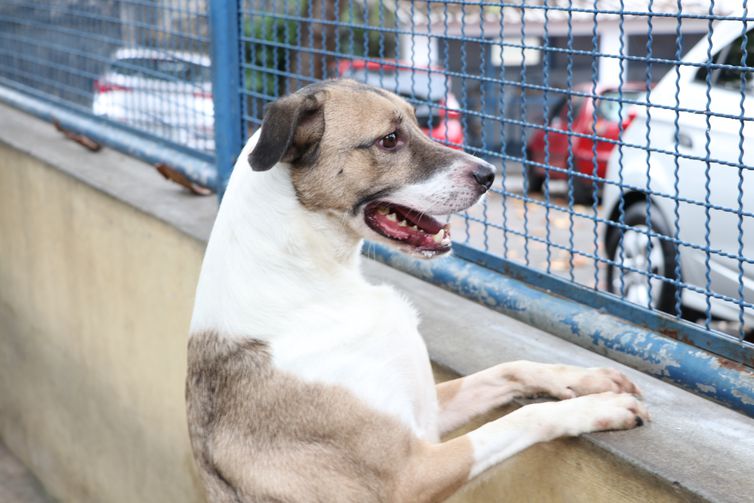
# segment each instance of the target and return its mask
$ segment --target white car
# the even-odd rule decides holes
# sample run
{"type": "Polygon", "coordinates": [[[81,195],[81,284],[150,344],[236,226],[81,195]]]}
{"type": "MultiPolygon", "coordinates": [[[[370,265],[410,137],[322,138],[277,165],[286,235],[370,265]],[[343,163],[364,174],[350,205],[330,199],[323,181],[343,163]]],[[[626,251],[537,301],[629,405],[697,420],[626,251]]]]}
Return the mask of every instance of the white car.
{"type": "Polygon", "coordinates": [[[194,149],[209,151],[214,150],[214,111],[212,98],[211,67],[210,57],[203,54],[143,48],[121,48],[112,55],[112,60],[105,71],[94,83],[93,113],[128,125],[170,141],[194,149]]]}
{"type": "MultiPolygon", "coordinates": [[[[742,283],[744,303],[754,303],[754,224],[754,76],[754,32],[748,33],[745,94],[741,93],[741,70],[716,66],[707,71],[708,47],[715,65],[742,66],[742,23],[725,20],[714,27],[709,46],[706,37],[689,52],[679,67],[680,78],[673,67],[648,96],[649,103],[670,108],[636,106],[630,112],[638,115],[622,136],[622,142],[633,147],[616,148],[609,161],[603,203],[604,218],[620,222],[619,203],[622,197],[624,206],[623,223],[632,228],[622,231],[615,225],[605,226],[604,239],[606,257],[617,264],[607,266],[607,290],[632,302],[671,313],[676,311],[676,285],[663,279],[680,280],[682,310],[693,319],[706,312],[708,292],[712,317],[734,321],[739,319],[739,287],[742,283]],[[671,240],[646,235],[649,226],[654,233],[670,236],[671,240]],[[659,276],[650,280],[646,274],[651,260],[651,272],[659,276]],[[646,154],[647,139],[651,149],[661,150],[646,154]],[[652,215],[648,227],[646,218],[647,207],[652,215]],[[621,282],[621,263],[625,271],[621,282]],[[684,110],[677,114],[675,108],[684,110]]],[[[744,325],[749,332],[754,326],[754,309],[744,308],[744,325]]]]}

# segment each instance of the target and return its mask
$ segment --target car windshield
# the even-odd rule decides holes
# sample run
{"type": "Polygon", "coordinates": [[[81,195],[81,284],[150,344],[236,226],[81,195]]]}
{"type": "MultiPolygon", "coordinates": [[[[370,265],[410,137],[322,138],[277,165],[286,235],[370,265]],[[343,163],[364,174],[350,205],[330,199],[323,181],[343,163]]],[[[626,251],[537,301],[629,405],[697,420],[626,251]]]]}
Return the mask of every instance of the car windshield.
{"type": "Polygon", "coordinates": [[[190,82],[194,83],[207,82],[211,81],[210,67],[204,66],[178,59],[136,58],[119,59],[111,66],[111,71],[117,74],[132,77],[140,77],[153,80],[190,82]]]}
{"type": "Polygon", "coordinates": [[[601,97],[609,99],[599,99],[597,106],[597,114],[600,118],[617,123],[625,120],[628,115],[628,109],[632,107],[634,103],[625,103],[624,100],[635,101],[644,93],[640,91],[624,91],[620,92],[616,91],[610,91],[602,93],[601,97]],[[623,109],[621,113],[621,104],[623,109]]]}
{"type": "Polygon", "coordinates": [[[448,78],[440,73],[429,73],[425,71],[404,71],[386,70],[382,72],[363,69],[348,69],[343,76],[394,92],[405,97],[415,97],[422,100],[438,101],[445,98],[450,88],[450,82],[448,78]]]}
{"type": "Polygon", "coordinates": [[[743,37],[739,37],[735,42],[731,44],[727,50],[727,54],[723,51],[724,58],[724,63],[728,67],[721,68],[717,77],[717,85],[737,91],[741,90],[742,84],[747,92],[751,94],[753,87],[754,79],[752,76],[754,65],[754,31],[747,34],[744,54],[744,41],[743,37]]]}

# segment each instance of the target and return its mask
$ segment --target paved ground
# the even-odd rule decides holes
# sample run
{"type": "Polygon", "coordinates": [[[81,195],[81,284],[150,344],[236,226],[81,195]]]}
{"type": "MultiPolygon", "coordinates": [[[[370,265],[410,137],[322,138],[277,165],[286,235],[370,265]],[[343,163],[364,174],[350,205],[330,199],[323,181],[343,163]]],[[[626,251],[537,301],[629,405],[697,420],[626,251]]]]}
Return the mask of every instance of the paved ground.
{"type": "Polygon", "coordinates": [[[527,201],[523,196],[523,181],[519,173],[506,177],[504,182],[499,175],[495,182],[495,192],[490,193],[484,204],[475,207],[467,213],[467,217],[457,216],[451,219],[453,236],[455,240],[465,241],[477,248],[486,249],[493,254],[561,276],[589,286],[602,288],[604,284],[604,265],[594,259],[601,256],[601,245],[600,226],[595,223],[594,209],[590,206],[574,205],[572,211],[569,210],[568,190],[565,182],[551,182],[549,205],[542,194],[530,194],[527,201]],[[595,282],[595,266],[600,272],[595,282]],[[488,220],[488,226],[483,224],[478,220],[488,220]]]}
{"type": "Polygon", "coordinates": [[[0,442],[0,502],[5,503],[53,503],[55,500],[48,496],[40,484],[22,463],[8,450],[4,444],[0,442]]]}

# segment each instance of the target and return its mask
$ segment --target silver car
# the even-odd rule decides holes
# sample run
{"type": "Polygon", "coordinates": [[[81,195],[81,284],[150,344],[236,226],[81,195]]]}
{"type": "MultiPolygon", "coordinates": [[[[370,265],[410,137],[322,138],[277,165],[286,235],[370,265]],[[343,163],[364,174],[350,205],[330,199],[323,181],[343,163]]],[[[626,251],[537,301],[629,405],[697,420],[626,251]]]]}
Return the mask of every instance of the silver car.
{"type": "Polygon", "coordinates": [[[94,83],[93,113],[123,123],[173,142],[194,149],[210,151],[214,149],[214,113],[212,95],[210,58],[205,54],[143,48],[121,48],[114,53],[106,70],[94,83]]]}
{"type": "MultiPolygon", "coordinates": [[[[676,313],[676,297],[679,287],[681,304],[686,317],[695,318],[706,312],[708,301],[712,317],[735,321],[739,319],[741,299],[749,305],[754,301],[754,180],[754,80],[751,73],[754,62],[754,32],[748,34],[746,71],[717,65],[742,66],[742,23],[725,20],[714,27],[709,45],[706,37],[689,52],[679,67],[679,77],[674,67],[647,96],[651,107],[633,107],[637,117],[623,135],[624,146],[614,151],[609,161],[604,196],[604,217],[615,222],[621,221],[620,200],[624,206],[622,222],[631,228],[621,231],[619,225],[606,225],[604,236],[605,253],[612,263],[607,266],[607,290],[635,303],[671,313],[676,313]],[[743,97],[741,91],[742,71],[746,80],[743,97]],[[708,50],[716,66],[708,67],[708,50]],[[666,240],[647,232],[650,228],[653,233],[671,237],[666,240]],[[646,145],[655,150],[647,154],[646,145]],[[655,274],[650,280],[647,270],[655,274]]],[[[744,324],[749,331],[754,325],[754,310],[745,307],[744,324]]]]}

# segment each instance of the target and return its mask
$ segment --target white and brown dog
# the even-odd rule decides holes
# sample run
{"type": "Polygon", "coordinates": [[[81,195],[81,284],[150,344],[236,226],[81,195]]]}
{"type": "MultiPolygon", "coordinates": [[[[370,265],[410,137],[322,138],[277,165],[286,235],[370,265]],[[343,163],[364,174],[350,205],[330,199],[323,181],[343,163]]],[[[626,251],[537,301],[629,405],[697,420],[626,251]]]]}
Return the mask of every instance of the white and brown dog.
{"type": "Polygon", "coordinates": [[[443,500],[483,471],[535,443],[590,431],[633,428],[649,418],[634,385],[617,371],[523,362],[505,363],[461,379],[435,386],[425,345],[418,331],[418,316],[407,300],[390,286],[369,284],[358,269],[363,238],[385,242],[416,255],[430,257],[450,251],[449,229],[431,217],[469,208],[488,190],[495,176],[492,167],[479,159],[432,142],[420,130],[410,105],[391,93],[345,79],[311,85],[270,105],[260,131],[250,139],[237,161],[208,244],[197,291],[188,350],[187,405],[191,442],[210,502],[419,502],[443,500]],[[528,405],[453,440],[442,442],[441,436],[479,414],[518,397],[545,394],[563,401],[528,405]]]}

